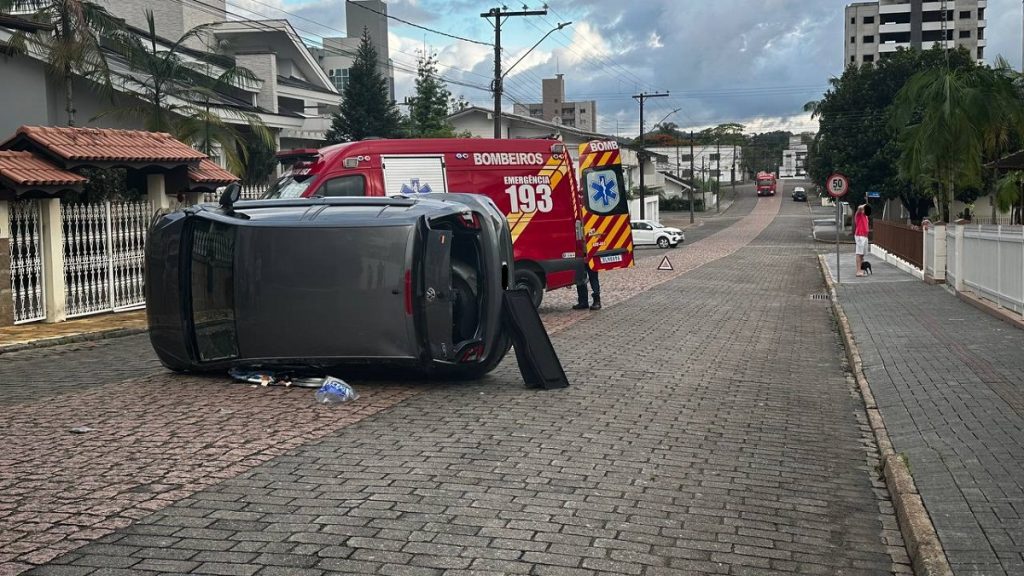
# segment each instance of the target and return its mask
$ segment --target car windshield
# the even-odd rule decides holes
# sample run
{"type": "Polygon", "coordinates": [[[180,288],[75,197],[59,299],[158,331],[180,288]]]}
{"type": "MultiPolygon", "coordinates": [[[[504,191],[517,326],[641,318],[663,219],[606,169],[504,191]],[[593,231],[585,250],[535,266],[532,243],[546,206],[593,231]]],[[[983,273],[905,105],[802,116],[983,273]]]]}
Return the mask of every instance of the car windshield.
{"type": "Polygon", "coordinates": [[[650,222],[651,226],[656,229],[663,228],[665,228],[666,227],[657,222],[650,222]]]}
{"type": "Polygon", "coordinates": [[[294,175],[290,174],[280,177],[264,194],[262,199],[289,199],[300,198],[316,181],[316,176],[312,175],[294,175]]]}
{"type": "Polygon", "coordinates": [[[774,182],[771,180],[766,179],[762,179],[757,181],[757,185],[760,186],[768,186],[772,184],[774,182]]]}

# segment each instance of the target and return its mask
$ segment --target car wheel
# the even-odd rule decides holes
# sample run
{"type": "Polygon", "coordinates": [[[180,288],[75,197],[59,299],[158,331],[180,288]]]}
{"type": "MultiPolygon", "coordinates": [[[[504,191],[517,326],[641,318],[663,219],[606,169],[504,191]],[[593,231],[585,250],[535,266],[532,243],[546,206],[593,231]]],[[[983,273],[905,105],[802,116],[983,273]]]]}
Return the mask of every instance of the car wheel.
{"type": "Polygon", "coordinates": [[[524,289],[528,292],[535,307],[539,309],[544,296],[544,285],[539,275],[531,269],[521,269],[516,271],[514,288],[519,289],[524,289]]]}
{"type": "Polygon", "coordinates": [[[658,247],[664,249],[668,248],[670,244],[669,239],[663,236],[658,238],[657,243],[658,247]]]}

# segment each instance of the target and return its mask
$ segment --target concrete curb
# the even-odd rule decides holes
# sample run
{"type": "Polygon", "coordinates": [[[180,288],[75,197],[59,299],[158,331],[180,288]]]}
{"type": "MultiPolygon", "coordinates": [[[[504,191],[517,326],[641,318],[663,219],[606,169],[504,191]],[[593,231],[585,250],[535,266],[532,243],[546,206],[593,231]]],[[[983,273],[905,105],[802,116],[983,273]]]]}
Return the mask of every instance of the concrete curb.
{"type": "Polygon", "coordinates": [[[819,255],[819,264],[830,295],[832,304],[852,372],[865,403],[865,409],[881,455],[884,475],[892,498],[899,525],[911,559],[916,576],[953,576],[953,572],[905,460],[894,451],[883,420],[863,371],[863,364],[848,319],[839,302],[836,289],[822,255],[819,255]]]}
{"type": "Polygon", "coordinates": [[[123,337],[146,333],[148,328],[137,327],[139,328],[121,328],[47,338],[9,345],[0,345],[0,355],[19,351],[43,348],[68,344],[93,341],[123,337]]]}
{"type": "Polygon", "coordinates": [[[1024,319],[1021,315],[983,299],[970,292],[964,291],[958,291],[952,289],[960,300],[985,313],[993,317],[1009,324],[1019,329],[1024,329],[1024,319]]]}

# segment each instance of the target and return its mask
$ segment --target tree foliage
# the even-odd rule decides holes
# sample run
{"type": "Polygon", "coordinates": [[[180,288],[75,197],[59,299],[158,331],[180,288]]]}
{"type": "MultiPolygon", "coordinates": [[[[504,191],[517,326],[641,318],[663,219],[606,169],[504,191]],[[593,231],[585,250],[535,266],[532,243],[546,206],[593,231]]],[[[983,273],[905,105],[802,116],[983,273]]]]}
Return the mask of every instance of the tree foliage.
{"type": "Polygon", "coordinates": [[[0,0],[0,13],[35,9],[32,20],[51,25],[53,30],[45,30],[32,34],[22,31],[16,31],[7,43],[7,52],[13,54],[32,52],[45,55],[48,73],[62,83],[65,94],[65,107],[68,127],[76,124],[76,111],[74,103],[74,79],[76,75],[90,80],[101,92],[109,94],[111,86],[111,72],[102,45],[103,37],[116,38],[123,34],[123,24],[98,3],[81,0],[52,0],[41,2],[33,0],[0,0]]]}
{"type": "Polygon", "coordinates": [[[400,136],[401,124],[401,116],[391,96],[387,80],[378,68],[378,54],[371,41],[368,30],[364,28],[357,54],[349,73],[349,80],[343,92],[343,98],[339,111],[333,115],[331,126],[327,133],[326,138],[328,144],[360,140],[370,137],[390,138],[400,136]]]}
{"type": "Polygon", "coordinates": [[[453,98],[445,81],[437,75],[437,59],[432,55],[424,55],[419,58],[417,77],[415,85],[415,95],[409,99],[409,116],[405,120],[408,132],[412,137],[429,138],[449,138],[457,136],[453,126],[449,121],[448,117],[453,108],[459,108],[465,100],[460,101],[453,98]]]}
{"type": "MultiPolygon", "coordinates": [[[[851,187],[847,198],[853,205],[865,201],[867,191],[879,190],[884,198],[899,198],[915,221],[924,218],[931,203],[930,191],[920,183],[906,178],[908,172],[900,170],[900,160],[903,147],[900,140],[901,127],[892,123],[893,106],[900,92],[912,77],[919,72],[946,68],[947,56],[940,47],[926,51],[900,49],[889,57],[871,65],[848,67],[842,76],[831,80],[831,87],[821,101],[808,104],[806,108],[818,118],[821,127],[809,150],[808,171],[812,181],[823,182],[834,172],[843,173],[850,179],[851,187]]],[[[977,67],[968,53],[960,49],[947,55],[950,70],[967,70],[977,67]]]]}

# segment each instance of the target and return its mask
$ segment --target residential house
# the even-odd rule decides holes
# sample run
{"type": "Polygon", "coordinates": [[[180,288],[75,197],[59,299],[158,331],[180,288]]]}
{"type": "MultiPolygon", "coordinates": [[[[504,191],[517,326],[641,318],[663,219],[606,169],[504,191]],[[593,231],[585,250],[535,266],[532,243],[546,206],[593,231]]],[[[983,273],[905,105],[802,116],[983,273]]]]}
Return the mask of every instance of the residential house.
{"type": "Polygon", "coordinates": [[[729,145],[703,144],[694,144],[692,157],[690,145],[670,146],[649,147],[648,149],[658,153],[666,159],[659,164],[659,170],[671,173],[688,180],[693,178],[706,181],[717,181],[722,184],[730,184],[744,181],[742,165],[742,147],[729,145]]]}
{"type": "MultiPolygon", "coordinates": [[[[213,97],[211,111],[226,121],[243,129],[247,122],[241,113],[255,114],[274,134],[280,148],[320,146],[329,127],[329,113],[338,106],[340,97],[332,82],[313,57],[296,31],[286,20],[230,20],[223,0],[200,3],[169,2],[151,3],[134,0],[103,0],[103,4],[117,17],[124,19],[130,31],[140,35],[146,35],[145,8],[153,8],[158,50],[167,50],[186,31],[199,24],[209,24],[215,50],[197,41],[191,41],[183,51],[183,57],[212,78],[234,63],[252,70],[258,79],[256,83],[240,82],[213,97]]],[[[46,75],[45,48],[33,46],[26,55],[16,55],[0,59],[0,72],[9,88],[5,93],[5,106],[0,109],[0,134],[12,133],[21,125],[61,125],[67,122],[63,84],[46,75]]],[[[105,49],[113,77],[114,94],[103,96],[89,79],[77,78],[73,81],[77,125],[130,129],[143,128],[141,119],[100,114],[136,101],[147,79],[128,65],[127,61],[111,49],[105,49]]],[[[16,28],[0,19],[0,44],[10,39],[16,28]]]]}

